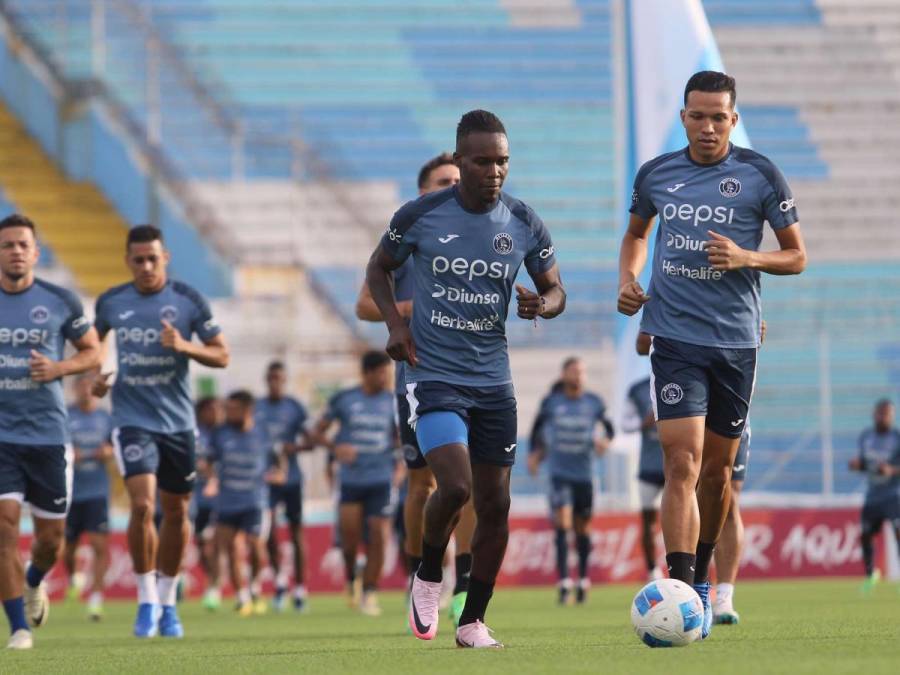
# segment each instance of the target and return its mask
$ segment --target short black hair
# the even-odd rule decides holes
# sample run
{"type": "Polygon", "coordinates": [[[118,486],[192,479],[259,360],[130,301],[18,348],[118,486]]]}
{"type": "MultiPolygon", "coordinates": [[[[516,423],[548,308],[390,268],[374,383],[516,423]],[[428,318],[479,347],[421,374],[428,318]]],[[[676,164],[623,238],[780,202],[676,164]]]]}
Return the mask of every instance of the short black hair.
{"type": "Polygon", "coordinates": [[[202,411],[216,404],[217,400],[215,396],[206,396],[199,399],[195,404],[195,413],[198,415],[202,413],[202,411]]]}
{"type": "Polygon", "coordinates": [[[364,353],[361,359],[361,365],[363,372],[370,372],[391,363],[391,359],[385,351],[372,350],[364,353]]]}
{"type": "Polygon", "coordinates": [[[280,360],[272,360],[268,365],[266,371],[267,373],[271,373],[274,371],[286,371],[286,367],[284,362],[280,360]]]}
{"type": "Polygon", "coordinates": [[[506,135],[506,130],[501,120],[494,114],[485,110],[478,109],[467,112],[463,115],[460,120],[457,127],[456,138],[457,147],[464,138],[470,134],[482,132],[487,133],[500,133],[506,135]]]}
{"type": "Polygon", "coordinates": [[[33,234],[37,231],[32,220],[22,214],[14,213],[0,220],[0,230],[15,227],[24,227],[30,229],[33,234]]]}
{"type": "Polygon", "coordinates": [[[420,170],[418,175],[417,184],[419,189],[423,189],[429,179],[432,172],[436,169],[442,166],[455,164],[452,153],[444,152],[428,161],[420,170]]]}
{"type": "Polygon", "coordinates": [[[574,364],[583,361],[580,357],[572,355],[568,357],[564,360],[562,365],[562,369],[565,370],[574,364]]]}
{"type": "Polygon", "coordinates": [[[686,85],[684,93],[684,105],[687,106],[688,96],[691,91],[697,91],[714,93],[729,92],[732,109],[736,102],[736,82],[734,77],[718,71],[700,71],[691,76],[686,85]]]}
{"type": "Polygon", "coordinates": [[[156,226],[148,224],[134,226],[129,230],[126,245],[127,250],[131,244],[138,243],[147,243],[155,241],[159,241],[164,244],[163,232],[156,226]]]}
{"type": "Polygon", "coordinates": [[[882,398],[877,401],[875,405],[875,409],[878,410],[888,407],[894,407],[894,404],[892,400],[887,398],[882,398]]]}
{"type": "Polygon", "coordinates": [[[253,405],[255,401],[253,394],[247,390],[243,389],[232,391],[227,397],[229,401],[235,401],[247,406],[253,405]]]}

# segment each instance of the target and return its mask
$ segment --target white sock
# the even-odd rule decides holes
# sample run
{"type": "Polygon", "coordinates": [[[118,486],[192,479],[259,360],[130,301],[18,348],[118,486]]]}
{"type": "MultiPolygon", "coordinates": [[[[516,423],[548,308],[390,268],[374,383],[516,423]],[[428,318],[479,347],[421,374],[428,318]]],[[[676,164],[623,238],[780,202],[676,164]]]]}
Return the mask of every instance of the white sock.
{"type": "Polygon", "coordinates": [[[285,571],[283,571],[278,574],[276,578],[275,583],[276,588],[281,589],[286,589],[288,586],[288,573],[285,571]]]}
{"type": "Polygon", "coordinates": [[[300,599],[305,599],[307,596],[307,590],[304,585],[300,585],[295,587],[294,592],[294,597],[300,599]]]}
{"type": "Polygon", "coordinates": [[[719,602],[729,602],[732,600],[734,592],[734,585],[727,583],[719,583],[716,588],[716,600],[719,602]]]}
{"type": "Polygon", "coordinates": [[[94,606],[98,606],[102,604],[103,600],[103,593],[99,591],[95,591],[90,594],[88,601],[88,604],[94,606]]]}
{"type": "Polygon", "coordinates": [[[176,606],[177,597],[178,576],[171,577],[160,573],[158,580],[158,589],[160,601],[163,606],[176,606]]]}
{"type": "Polygon", "coordinates": [[[157,583],[156,570],[141,574],[135,574],[138,593],[138,600],[139,604],[147,604],[147,603],[159,605],[159,596],[157,588],[157,583]]]}
{"type": "Polygon", "coordinates": [[[240,589],[238,593],[238,600],[240,604],[247,604],[251,602],[251,595],[249,587],[245,587],[240,589]]]}

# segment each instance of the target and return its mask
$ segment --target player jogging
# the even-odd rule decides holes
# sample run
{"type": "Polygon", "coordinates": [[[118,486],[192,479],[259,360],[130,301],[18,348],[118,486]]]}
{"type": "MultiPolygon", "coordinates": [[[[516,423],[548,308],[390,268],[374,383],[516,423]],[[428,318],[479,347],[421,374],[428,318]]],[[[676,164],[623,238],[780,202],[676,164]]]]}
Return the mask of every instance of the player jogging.
{"type": "MultiPolygon", "coordinates": [[[[165,249],[161,231],[152,225],[140,225],[129,230],[126,247],[126,262],[134,281],[110,289],[99,297],[96,307],[96,326],[102,340],[112,331],[117,347],[118,372],[112,387],[112,415],[116,426],[113,436],[115,456],[132,505],[127,537],[138,589],[138,609],[133,633],[138,637],[183,637],[183,628],[175,607],[178,578],[190,533],[189,502],[196,477],[195,460],[195,420],[189,382],[189,360],[211,367],[224,368],[229,361],[228,349],[205,299],[188,285],[168,278],[167,269],[171,254],[165,249]],[[153,521],[158,487],[163,515],[159,535],[153,521]],[[157,548],[159,553],[159,581],[156,575],[157,548]],[[194,333],[202,340],[199,344],[190,340],[194,333]]],[[[94,394],[103,397],[109,389],[109,372],[95,379],[94,394]]]]}
{"type": "MultiPolygon", "coordinates": [[[[220,580],[221,573],[218,547],[215,534],[215,498],[209,495],[206,477],[203,472],[198,472],[191,504],[191,514],[193,521],[193,533],[199,556],[199,561],[204,573],[206,586],[201,604],[210,611],[218,609],[221,603],[220,580]]],[[[210,460],[212,431],[220,425],[223,415],[222,404],[220,400],[214,397],[205,397],[196,402],[195,411],[197,426],[196,459],[198,463],[210,460]]]]}
{"type": "Polygon", "coordinates": [[[565,309],[565,298],[549,232],[529,207],[501,191],[509,168],[509,142],[502,122],[493,114],[479,109],[465,114],[459,121],[454,158],[461,172],[459,185],[420,197],[399,209],[366,268],[368,286],[390,332],[386,351],[396,360],[406,362],[407,395],[419,445],[438,484],[426,505],[422,562],[412,584],[409,620],[414,634],[421,639],[433,639],[437,633],[443,556],[462,507],[472,495],[478,520],[472,544],[473,559],[468,594],[456,634],[457,644],[464,647],[500,647],[483,622],[508,541],[509,481],[517,443],[516,404],[508,360],[505,325],[515,277],[523,261],[539,293],[517,286],[517,316],[530,320],[555,317],[565,309]],[[414,314],[409,326],[396,306],[390,273],[412,255],[414,263],[414,314]]]}
{"type": "Polygon", "coordinates": [[[705,71],[694,74],[687,83],[681,117],[688,139],[687,148],[655,158],[642,166],[635,178],[630,221],[621,246],[618,309],[629,316],[643,308],[642,331],[654,336],[651,353],[655,415],[665,458],[665,478],[661,514],[669,576],[694,585],[706,608],[702,636],[707,637],[712,623],[708,575],[710,561],[730,504],[731,470],[748,413],[754,383],[760,334],[760,272],[782,275],[802,273],[807,260],[793,197],[780,171],[763,155],[731,144],[728,139],[737,122],[734,79],[722,73],[705,71]],[[637,280],[646,261],[648,239],[655,216],[660,215],[650,285],[646,295],[637,280]],[[781,250],[758,252],[766,219],[774,231],[781,250]]]}
{"type": "Polygon", "coordinates": [[[550,503],[555,533],[557,570],[559,575],[558,600],[561,605],[567,605],[573,586],[568,567],[569,550],[567,536],[573,529],[578,560],[578,580],[575,597],[577,604],[585,603],[590,585],[588,567],[591,548],[590,530],[594,493],[592,456],[604,454],[613,436],[613,426],[606,414],[606,406],[602,398],[586,390],[587,371],[585,363],[577,357],[569,357],[562,365],[561,385],[542,400],[535,426],[538,442],[529,449],[528,461],[530,473],[536,476],[541,462],[548,458],[551,484],[550,503]],[[602,424],[606,436],[596,436],[596,425],[602,424]]]}
{"type": "MultiPolygon", "coordinates": [[[[421,562],[425,504],[436,487],[434,476],[419,448],[415,432],[409,424],[409,404],[407,400],[404,363],[399,361],[396,365],[396,386],[398,422],[408,475],[408,489],[403,504],[404,543],[410,574],[410,583],[421,562]]],[[[450,616],[456,625],[465,602],[471,565],[471,541],[475,526],[474,507],[471,498],[462,509],[454,533],[456,542],[455,581],[450,609],[450,616]]],[[[444,153],[428,161],[420,170],[417,183],[420,196],[456,185],[459,181],[459,170],[451,153],[444,153]]],[[[400,313],[408,322],[412,315],[413,281],[413,260],[410,256],[393,274],[394,293],[400,313]]],[[[384,321],[380,311],[372,298],[367,284],[363,284],[357,303],[357,317],[366,321],[384,321]]]]}
{"type": "Polygon", "coordinates": [[[66,514],[70,505],[72,457],[61,378],[86,371],[99,365],[99,347],[96,333],[83,313],[82,304],[72,292],[36,278],[33,271],[39,257],[34,225],[29,218],[14,213],[0,221],[0,412],[0,597],[12,631],[7,647],[13,649],[31,649],[33,642],[29,624],[37,628],[47,622],[49,601],[43,578],[56,562],[63,543],[66,514]],[[22,502],[29,502],[34,524],[34,535],[28,569],[23,570],[18,548],[22,502]],[[66,340],[74,346],[77,352],[67,359],[63,353],[66,340]]]}

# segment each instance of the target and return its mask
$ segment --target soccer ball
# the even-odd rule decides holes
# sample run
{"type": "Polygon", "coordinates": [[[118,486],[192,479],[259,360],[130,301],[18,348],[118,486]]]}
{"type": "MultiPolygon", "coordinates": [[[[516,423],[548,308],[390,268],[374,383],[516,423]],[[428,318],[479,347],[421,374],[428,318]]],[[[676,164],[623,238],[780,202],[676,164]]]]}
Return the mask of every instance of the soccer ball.
{"type": "Polygon", "coordinates": [[[666,578],[649,583],[636,594],[631,607],[631,619],[635,632],[644,643],[651,647],[664,647],[685,646],[699,639],[704,615],[702,603],[698,595],[690,586],[680,581],[666,578]]]}

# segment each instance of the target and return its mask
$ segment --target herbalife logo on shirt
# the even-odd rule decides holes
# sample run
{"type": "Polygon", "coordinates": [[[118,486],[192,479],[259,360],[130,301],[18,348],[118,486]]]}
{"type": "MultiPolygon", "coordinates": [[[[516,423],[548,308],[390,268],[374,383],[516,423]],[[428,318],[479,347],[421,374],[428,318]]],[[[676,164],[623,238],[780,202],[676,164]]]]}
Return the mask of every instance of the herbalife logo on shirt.
{"type": "Polygon", "coordinates": [[[663,260],[662,269],[667,276],[674,277],[681,277],[690,279],[707,281],[711,280],[718,281],[722,279],[724,273],[711,267],[692,268],[682,264],[677,265],[669,260],[663,260]]]}
{"type": "Polygon", "coordinates": [[[445,328],[470,332],[484,332],[491,331],[499,325],[500,321],[500,317],[497,313],[485,318],[469,319],[459,316],[455,316],[449,315],[437,310],[433,310],[431,316],[431,323],[439,326],[445,328]]]}

